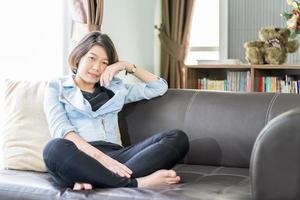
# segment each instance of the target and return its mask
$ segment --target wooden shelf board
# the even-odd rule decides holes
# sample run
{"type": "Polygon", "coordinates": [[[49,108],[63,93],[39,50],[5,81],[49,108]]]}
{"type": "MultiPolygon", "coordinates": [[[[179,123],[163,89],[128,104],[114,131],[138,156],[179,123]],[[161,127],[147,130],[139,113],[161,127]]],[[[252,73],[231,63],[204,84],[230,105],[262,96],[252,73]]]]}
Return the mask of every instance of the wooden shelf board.
{"type": "Polygon", "coordinates": [[[263,66],[256,65],[258,66],[254,66],[251,68],[258,69],[262,69],[266,70],[271,69],[300,69],[300,65],[271,65],[265,66],[261,65],[263,66]]]}
{"type": "Polygon", "coordinates": [[[199,69],[203,68],[212,69],[251,69],[267,69],[265,70],[272,69],[300,69],[300,64],[291,64],[273,65],[258,65],[240,64],[200,64],[198,65],[186,65],[186,68],[190,68],[199,69]]]}
{"type": "Polygon", "coordinates": [[[203,68],[211,68],[213,69],[218,68],[222,69],[221,68],[227,69],[229,68],[236,69],[250,69],[251,67],[250,65],[242,64],[238,65],[234,64],[203,64],[199,65],[186,65],[187,68],[197,68],[195,69],[200,68],[200,69],[203,68]]]}

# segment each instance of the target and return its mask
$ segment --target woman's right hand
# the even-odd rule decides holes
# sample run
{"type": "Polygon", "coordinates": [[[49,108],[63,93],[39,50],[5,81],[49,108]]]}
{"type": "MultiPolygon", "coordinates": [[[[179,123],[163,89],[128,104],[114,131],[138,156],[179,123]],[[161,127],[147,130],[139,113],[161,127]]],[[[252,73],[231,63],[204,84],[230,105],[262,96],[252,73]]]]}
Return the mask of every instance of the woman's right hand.
{"type": "Polygon", "coordinates": [[[120,175],[122,177],[126,176],[126,177],[130,178],[132,173],[132,171],[125,165],[110,157],[103,153],[99,154],[98,154],[97,158],[96,158],[98,162],[99,162],[105,167],[114,173],[120,175]]]}

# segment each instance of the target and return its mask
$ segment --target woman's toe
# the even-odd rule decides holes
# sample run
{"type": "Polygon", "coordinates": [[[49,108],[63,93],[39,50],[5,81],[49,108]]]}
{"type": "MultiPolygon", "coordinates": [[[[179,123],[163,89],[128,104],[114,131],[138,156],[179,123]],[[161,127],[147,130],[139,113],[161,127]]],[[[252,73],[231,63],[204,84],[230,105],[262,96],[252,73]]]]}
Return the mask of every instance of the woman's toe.
{"type": "Polygon", "coordinates": [[[92,185],[88,183],[83,183],[83,186],[85,190],[91,190],[92,189],[92,185]]]}
{"type": "Polygon", "coordinates": [[[80,183],[75,183],[73,189],[74,190],[81,190],[82,188],[82,184],[80,183]]]}

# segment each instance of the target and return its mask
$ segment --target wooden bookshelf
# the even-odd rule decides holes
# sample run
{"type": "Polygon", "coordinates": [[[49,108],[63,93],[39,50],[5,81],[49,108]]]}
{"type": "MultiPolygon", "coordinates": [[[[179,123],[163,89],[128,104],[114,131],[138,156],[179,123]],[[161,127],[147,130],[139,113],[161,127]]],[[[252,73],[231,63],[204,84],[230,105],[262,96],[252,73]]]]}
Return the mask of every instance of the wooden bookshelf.
{"type": "Polygon", "coordinates": [[[201,64],[197,65],[185,65],[185,88],[190,89],[200,89],[197,86],[198,79],[204,78],[206,77],[211,79],[220,80],[226,80],[228,72],[245,72],[250,71],[251,92],[260,92],[261,88],[261,82],[262,77],[277,77],[283,80],[285,76],[290,76],[297,80],[300,80],[300,65],[296,64],[271,65],[261,65],[239,64],[201,64]]]}

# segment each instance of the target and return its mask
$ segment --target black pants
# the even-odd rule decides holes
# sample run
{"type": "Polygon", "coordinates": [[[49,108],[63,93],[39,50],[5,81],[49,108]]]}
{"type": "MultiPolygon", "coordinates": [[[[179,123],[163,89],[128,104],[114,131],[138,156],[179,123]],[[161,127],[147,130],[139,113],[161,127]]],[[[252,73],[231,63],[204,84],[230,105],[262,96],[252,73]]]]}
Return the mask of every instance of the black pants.
{"type": "Polygon", "coordinates": [[[93,158],[78,149],[72,141],[65,139],[52,139],[45,147],[43,153],[43,158],[48,171],[53,179],[59,186],[66,187],[73,187],[74,183],[77,182],[91,183],[94,188],[113,187],[137,187],[137,182],[135,178],[146,176],[160,169],[170,169],[180,160],[185,156],[189,149],[189,144],[187,135],[181,130],[174,129],[170,131],[159,133],[136,144],[127,147],[123,147],[117,144],[101,141],[88,142],[92,145],[107,155],[125,165],[134,172],[133,173],[130,178],[120,176],[112,172],[106,168],[99,162],[93,158]]]}

